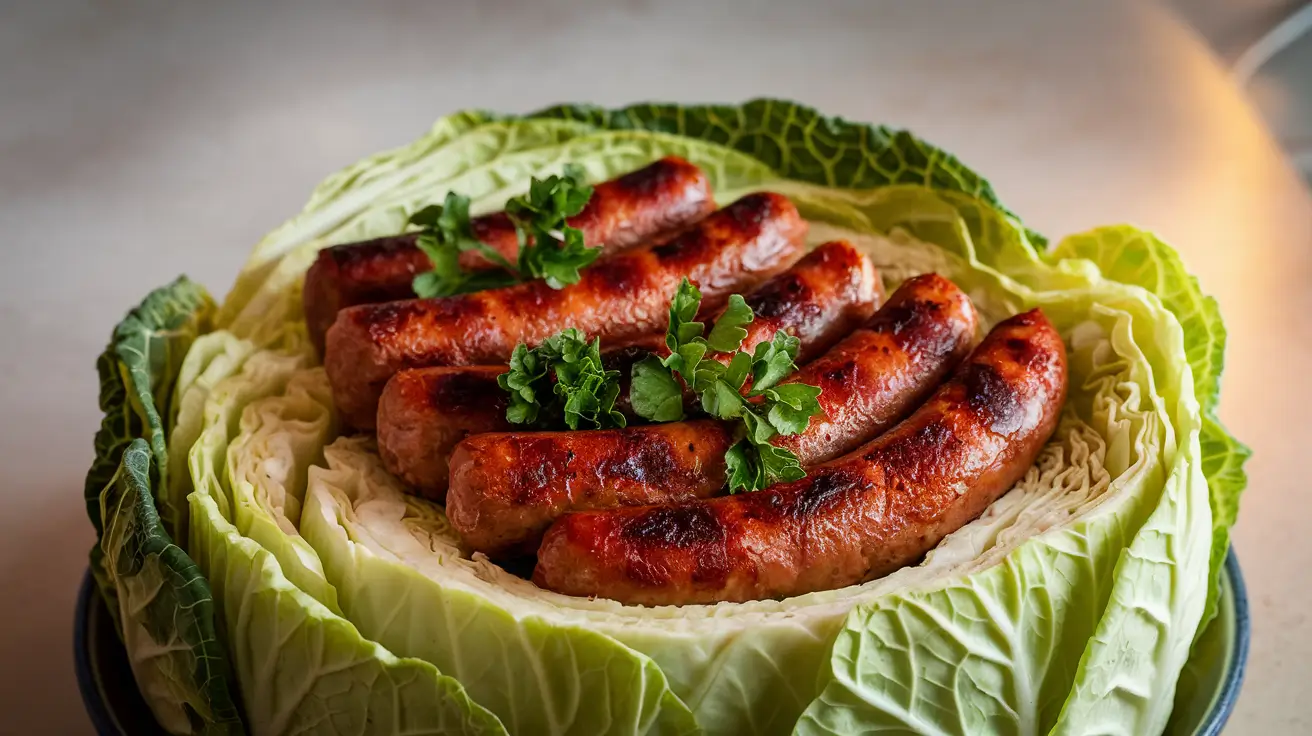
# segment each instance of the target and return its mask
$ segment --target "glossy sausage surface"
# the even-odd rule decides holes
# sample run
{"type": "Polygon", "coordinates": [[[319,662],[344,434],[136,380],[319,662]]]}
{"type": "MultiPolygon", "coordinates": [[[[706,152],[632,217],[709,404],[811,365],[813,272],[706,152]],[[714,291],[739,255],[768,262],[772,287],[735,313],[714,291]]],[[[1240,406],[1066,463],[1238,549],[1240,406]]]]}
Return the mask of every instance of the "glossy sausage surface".
{"type": "Polygon", "coordinates": [[[684,503],[581,512],[565,516],[550,529],[540,547],[534,582],[564,594],[609,598],[629,604],[664,605],[779,598],[859,584],[917,561],[947,535],[972,520],[1023,476],[1055,429],[1066,389],[1066,356],[1062,339],[1037,309],[1000,323],[950,380],[927,403],[897,427],[854,452],[811,470],[805,479],[758,492],[684,503]]]}
{"type": "Polygon", "coordinates": [[[374,429],[380,395],[387,379],[402,369],[439,365],[492,365],[505,363],[518,342],[534,345],[570,326],[606,343],[621,343],[655,333],[666,325],[669,299],[685,275],[700,286],[707,306],[722,305],[730,294],[741,291],[788,268],[802,253],[806,225],[791,202],[779,194],[755,193],[709,215],[690,230],[661,245],[632,250],[602,258],[581,272],[580,281],[555,290],[542,280],[448,298],[411,300],[350,307],[340,311],[327,336],[324,362],[338,410],[346,423],[359,429],[374,429]]]}
{"type": "MultiPolygon", "coordinates": [[[[514,425],[505,418],[510,398],[498,384],[498,376],[508,371],[506,366],[440,366],[400,371],[388,381],[380,400],[377,427],[378,449],[385,466],[419,495],[441,503],[445,501],[449,477],[449,459],[456,445],[470,435],[492,432],[510,432],[523,425],[514,425]]],[[[657,341],[653,339],[648,347],[634,346],[602,354],[606,370],[618,370],[627,378],[634,362],[657,351],[657,341]]],[[[616,406],[622,411],[628,409],[626,396],[624,406],[617,400],[616,406]]],[[[627,392],[628,384],[622,380],[622,390],[627,392]]]]}
{"type": "MultiPolygon", "coordinates": [[[[584,232],[585,242],[611,254],[687,227],[715,209],[708,178],[698,167],[679,157],[670,156],[596,186],[587,206],[568,223],[584,232]]],[[[325,336],[340,309],[350,306],[415,298],[412,283],[416,275],[432,267],[426,255],[416,247],[416,234],[412,233],[334,246],[322,250],[306,275],[303,297],[308,331],[321,355],[325,336]]],[[[470,225],[476,238],[494,249],[512,263],[517,261],[519,245],[514,225],[503,211],[473,218],[470,225]]],[[[460,254],[460,265],[466,270],[481,270],[497,267],[480,254],[471,250],[460,254]]]]}
{"type": "MultiPolygon", "coordinates": [[[[487,432],[507,432],[523,428],[504,419],[509,399],[497,384],[497,376],[506,371],[504,367],[474,366],[422,368],[402,371],[388,381],[380,401],[377,426],[380,453],[389,470],[425,496],[442,502],[448,485],[448,459],[456,444],[467,436],[487,432]]],[[[869,259],[849,243],[837,241],[819,246],[790,269],[758,286],[744,299],[757,316],[748,326],[742,349],[749,352],[781,330],[799,338],[799,363],[808,361],[870,318],[883,292],[869,259]]],[[[631,365],[646,354],[667,355],[662,334],[633,346],[604,354],[607,368],[621,371],[621,393],[615,407],[636,421],[627,400],[631,365]]],[[[718,315],[718,310],[703,309],[699,319],[710,324],[718,315]]]]}
{"type": "MultiPolygon", "coordinates": [[[[585,432],[492,433],[472,436],[458,445],[453,455],[446,514],[467,547],[495,556],[534,547],[552,521],[571,511],[702,498],[723,493],[726,483],[725,451],[736,441],[736,424],[704,420],[585,432]]],[[[776,437],[771,443],[794,451],[804,467],[839,456],[886,430],[920,404],[971,350],[978,319],[969,299],[950,280],[928,273],[906,281],[866,325],[785,380],[819,386],[823,418],[816,418],[800,435],[776,437]]]]}

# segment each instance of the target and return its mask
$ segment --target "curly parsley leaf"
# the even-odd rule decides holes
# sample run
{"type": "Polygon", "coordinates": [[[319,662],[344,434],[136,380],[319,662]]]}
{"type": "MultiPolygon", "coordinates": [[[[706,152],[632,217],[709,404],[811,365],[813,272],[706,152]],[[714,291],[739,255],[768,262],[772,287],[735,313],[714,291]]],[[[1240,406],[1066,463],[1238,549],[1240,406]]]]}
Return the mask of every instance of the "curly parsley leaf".
{"type": "Polygon", "coordinates": [[[512,353],[509,370],[497,377],[499,386],[511,396],[506,415],[508,421],[518,424],[540,423],[555,426],[562,424],[572,430],[626,426],[626,419],[614,406],[619,393],[619,371],[605,369],[602,363],[599,338],[589,342],[581,331],[570,327],[531,349],[521,342],[512,353]]]}
{"type": "Polygon", "coordinates": [[[729,449],[725,455],[730,493],[757,490],[779,483],[799,480],[806,476],[798,460],[791,452],[769,445],[754,445],[744,438],[729,449]]]}
{"type": "Polygon", "coordinates": [[[601,248],[587,247],[582,231],[566,224],[567,219],[581,213],[595,190],[584,182],[584,170],[575,164],[566,164],[563,175],[553,175],[541,180],[532,178],[528,194],[508,200],[505,210],[516,228],[520,246],[518,270],[522,278],[544,278],[552,289],[559,289],[580,279],[580,270],[595,261],[601,255],[601,248]]]}
{"type": "Polygon", "coordinates": [[[543,278],[552,289],[560,289],[581,279],[580,270],[594,262],[601,255],[601,248],[586,247],[581,230],[567,227],[563,232],[563,239],[554,245],[535,245],[548,242],[544,237],[535,237],[534,244],[520,250],[519,272],[533,278],[543,278]]]}
{"type": "Polygon", "coordinates": [[[819,387],[798,383],[788,383],[762,393],[771,403],[766,417],[770,425],[781,435],[799,434],[806,431],[811,418],[820,412],[818,397],[821,391],[819,387]]]}
{"type": "Polygon", "coordinates": [[[779,330],[771,341],[758,344],[751,359],[752,389],[750,395],[755,396],[776,385],[781,380],[796,370],[795,359],[800,347],[800,340],[779,330]]]}
{"type": "Polygon", "coordinates": [[[631,371],[630,399],[634,412],[644,418],[657,422],[677,421],[684,417],[683,396],[683,387],[657,356],[649,356],[633,364],[631,371]]]}
{"type": "Polygon", "coordinates": [[[747,335],[747,331],[743,326],[752,322],[754,318],[754,314],[741,295],[734,294],[729,299],[726,309],[716,321],[705,340],[711,349],[720,352],[736,352],[747,335]]]}
{"type": "Polygon", "coordinates": [[[585,174],[583,168],[574,164],[566,164],[562,175],[551,175],[545,179],[531,178],[529,192],[507,202],[506,213],[515,221],[523,224],[525,228],[539,228],[547,230],[556,230],[564,227],[566,219],[580,213],[589,201],[594,191],[592,187],[584,183],[585,174]]]}
{"type": "Polygon", "coordinates": [[[677,353],[681,346],[690,343],[704,333],[704,323],[694,321],[702,299],[701,292],[686,276],[678,286],[672,299],[669,312],[669,325],[667,331],[666,344],[671,353],[677,353]]]}
{"type": "Polygon", "coordinates": [[[407,225],[421,228],[415,244],[432,262],[432,270],[417,274],[412,284],[416,293],[421,299],[448,296],[508,285],[515,282],[514,268],[500,253],[481,242],[474,236],[470,219],[468,198],[453,192],[448,192],[442,205],[429,205],[412,214],[407,221],[407,225]],[[463,271],[459,264],[460,253],[476,250],[491,262],[507,270],[463,271]]]}
{"type": "Polygon", "coordinates": [[[517,262],[513,263],[474,236],[469,211],[469,198],[450,191],[442,204],[429,205],[413,213],[407,220],[407,226],[421,228],[415,244],[432,262],[432,269],[416,276],[413,282],[415,293],[422,298],[443,297],[511,285],[524,280],[542,278],[555,290],[580,280],[580,270],[595,261],[602,249],[587,247],[581,230],[567,226],[567,219],[582,212],[593,193],[593,188],[585,184],[582,167],[567,163],[563,175],[531,180],[529,193],[507,201],[506,210],[515,226],[520,248],[517,262]],[[460,267],[460,253],[474,250],[500,268],[466,271],[460,267]]]}
{"type": "Polygon", "coordinates": [[[527,424],[536,422],[540,408],[538,397],[540,393],[547,395],[551,390],[548,374],[549,363],[539,350],[529,350],[525,344],[521,343],[513,350],[508,372],[498,376],[498,385],[510,394],[510,404],[507,409],[506,420],[518,424],[527,424]]]}
{"type": "Polygon", "coordinates": [[[759,490],[773,484],[805,477],[798,458],[789,451],[769,444],[775,436],[804,433],[812,417],[820,413],[819,388],[799,383],[779,383],[795,371],[800,340],[781,331],[749,353],[740,350],[748,331],[743,327],[753,321],[754,314],[742,296],[734,295],[707,334],[704,324],[694,321],[703,297],[698,288],[685,278],[672,297],[666,339],[670,354],[662,361],[651,358],[634,365],[630,400],[638,416],[654,421],[671,421],[683,418],[681,379],[699,398],[702,410],[712,417],[741,423],[741,438],[726,454],[730,492],[759,490]],[[727,362],[715,357],[707,358],[708,353],[733,353],[727,362]]]}

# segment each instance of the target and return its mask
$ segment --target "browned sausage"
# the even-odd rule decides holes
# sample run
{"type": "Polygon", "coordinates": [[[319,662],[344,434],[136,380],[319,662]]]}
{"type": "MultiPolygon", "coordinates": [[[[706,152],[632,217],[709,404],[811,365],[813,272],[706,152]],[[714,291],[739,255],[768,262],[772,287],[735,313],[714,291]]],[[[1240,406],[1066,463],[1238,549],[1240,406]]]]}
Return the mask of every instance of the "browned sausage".
{"type": "MultiPolygon", "coordinates": [[[[508,397],[497,384],[497,376],[507,370],[502,366],[426,367],[399,372],[388,382],[380,400],[377,427],[380,454],[389,470],[427,497],[442,502],[448,485],[448,458],[455,445],[467,435],[489,432],[507,432],[517,428],[505,419],[508,397]]],[[[799,338],[799,362],[805,362],[869,319],[883,292],[869,259],[848,242],[836,241],[818,247],[784,273],[758,286],[745,300],[757,316],[748,326],[742,349],[749,352],[781,330],[799,338]]],[[[608,368],[621,371],[622,391],[616,407],[634,419],[627,401],[629,372],[634,361],[648,354],[667,355],[663,335],[642,344],[603,355],[608,368]]],[[[705,309],[699,318],[710,323],[719,314],[705,309]]]]}
{"type": "MultiPolygon", "coordinates": [[[[569,511],[703,498],[723,491],[726,481],[725,451],[738,439],[736,424],[705,420],[586,432],[499,433],[475,435],[458,444],[452,456],[447,515],[468,548],[494,555],[533,548],[551,522],[569,511]]],[[[774,438],[773,444],[794,451],[804,466],[822,462],[847,452],[887,429],[920,404],[970,350],[978,322],[968,297],[947,279],[931,274],[913,277],[895,292],[868,324],[786,380],[820,386],[819,402],[826,417],[814,419],[801,435],[774,438]]]]}
{"type": "MultiPolygon", "coordinates": [[[[605,253],[620,251],[687,227],[716,208],[707,177],[697,166],[672,155],[635,171],[596,185],[591,199],[580,213],[567,222],[582,231],[587,244],[601,247],[605,253]]],[[[324,248],[306,274],[303,296],[307,327],[313,343],[322,355],[325,335],[341,309],[349,306],[414,298],[413,277],[432,267],[426,255],[416,247],[416,233],[407,234],[324,248]]],[[[518,240],[514,225],[503,211],[471,219],[474,236],[514,263],[518,256],[518,240]]],[[[496,267],[477,251],[462,252],[459,263],[466,270],[482,270],[496,267]]]]}
{"type": "Polygon", "coordinates": [[[441,299],[419,299],[351,307],[341,310],[327,336],[325,366],[342,419],[358,429],[374,428],[379,397],[387,380],[401,369],[436,365],[485,365],[505,363],[518,342],[535,345],[566,328],[576,328],[607,343],[621,343],[656,332],[667,320],[669,297],[685,275],[699,285],[707,305],[722,305],[729,295],[785,270],[801,255],[806,225],[791,202],[781,195],[756,192],[704,218],[697,225],[667,243],[604,257],[582,271],[580,282],[553,290],[543,280],[441,299]]]}
{"type": "Polygon", "coordinates": [[[542,544],[533,579],[538,585],[566,594],[604,597],[631,604],[662,605],[779,598],[862,583],[917,561],[945,536],[972,520],[1023,476],[1056,427],[1066,388],[1066,358],[1062,339],[1038,309],[998,324],[947,385],[906,421],[853,453],[816,468],[804,479],[755,493],[676,504],[582,512],[564,517],[549,530],[542,544]]]}

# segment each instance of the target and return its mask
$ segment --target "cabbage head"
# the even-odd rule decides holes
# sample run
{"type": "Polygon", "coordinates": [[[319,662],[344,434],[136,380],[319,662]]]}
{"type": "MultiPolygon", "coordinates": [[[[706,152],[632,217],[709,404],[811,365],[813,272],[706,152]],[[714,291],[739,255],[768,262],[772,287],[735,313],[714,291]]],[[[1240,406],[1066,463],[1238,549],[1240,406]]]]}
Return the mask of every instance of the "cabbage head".
{"type": "Polygon", "coordinates": [[[323,181],[302,211],[261,240],[222,305],[185,278],[151,293],[118,327],[100,361],[102,423],[84,495],[99,536],[90,565],[127,649],[137,682],[160,723],[171,733],[260,734],[842,734],[867,732],[1138,735],[1167,729],[1181,672],[1217,605],[1218,580],[1249,454],[1215,419],[1226,334],[1219,313],[1168,245],[1141,229],[1111,225],[1049,242],[1003,207],[985,178],[909,133],[832,118],[795,103],[758,99],[740,106],[642,105],[615,110],[569,104],[518,117],[471,110],[444,117],[412,144],[364,159],[323,181]],[[307,340],[300,296],[304,273],[320,247],[400,232],[408,214],[454,190],[470,197],[475,212],[493,211],[537,177],[577,163],[597,182],[671,153],[704,167],[721,203],[762,188],[787,194],[811,223],[811,244],[846,237],[872,256],[888,289],[917,272],[938,271],[968,291],[987,324],[1041,306],[1066,339],[1072,386],[1057,433],[1016,488],[910,568],[861,585],[776,601],[650,608],[557,595],[461,550],[440,505],[412,497],[383,468],[371,437],[341,435],[327,380],[307,340]]]}

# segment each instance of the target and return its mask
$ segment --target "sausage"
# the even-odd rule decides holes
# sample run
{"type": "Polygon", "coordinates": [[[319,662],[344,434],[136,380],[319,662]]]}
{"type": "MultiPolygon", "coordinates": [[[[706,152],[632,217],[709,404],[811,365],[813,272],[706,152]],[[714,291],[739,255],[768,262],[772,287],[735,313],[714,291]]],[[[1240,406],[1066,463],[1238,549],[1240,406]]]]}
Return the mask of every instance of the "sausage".
{"type": "Polygon", "coordinates": [[[854,452],[813,469],[806,478],[758,492],[683,503],[582,512],[563,517],[544,537],[533,578],[538,585],[564,594],[610,598],[627,604],[664,605],[780,598],[857,584],[888,574],[919,559],[945,536],[972,520],[1023,476],[1056,427],[1067,384],[1066,356],[1061,337],[1037,309],[999,323],[947,384],[906,421],[854,452]]]}
{"type": "Polygon", "coordinates": [[[542,280],[440,299],[418,299],[349,307],[340,311],[327,336],[324,363],[338,410],[347,424],[363,430],[374,429],[379,397],[387,380],[401,369],[436,365],[485,365],[506,363],[518,342],[534,345],[570,326],[608,343],[621,343],[653,333],[666,324],[669,297],[685,275],[700,286],[707,305],[722,305],[729,295],[783,271],[802,254],[806,225],[791,202],[779,194],[755,193],[717,211],[669,242],[603,257],[582,271],[579,282],[554,290],[542,280]]]}
{"type": "Polygon", "coordinates": [[[377,421],[378,451],[385,467],[422,496],[441,503],[445,500],[450,452],[457,443],[469,434],[508,431],[515,426],[505,418],[510,399],[498,384],[497,377],[507,371],[507,366],[486,366],[434,367],[400,371],[388,381],[380,399],[377,421]]]}
{"type": "MultiPolygon", "coordinates": [[[[583,509],[677,501],[717,495],[726,486],[725,452],[739,439],[737,423],[704,420],[585,432],[477,434],[458,444],[452,456],[447,516],[467,547],[494,556],[532,549],[552,522],[567,512],[583,509]]],[[[862,444],[906,416],[934,390],[971,349],[978,319],[968,297],[949,281],[933,273],[913,278],[899,288],[863,329],[857,330],[819,359],[801,368],[785,381],[820,386],[819,402],[825,417],[813,419],[803,434],[775,437],[771,444],[793,450],[804,467],[831,459],[862,444]]]]}
{"type": "MultiPolygon", "coordinates": [[[[671,155],[639,169],[595,186],[592,197],[582,211],[567,222],[584,233],[586,244],[603,247],[604,253],[617,252],[689,226],[716,209],[707,176],[698,167],[681,158],[671,155]]],[[[412,283],[416,275],[431,268],[430,260],[416,245],[416,232],[362,242],[333,246],[320,251],[316,261],[306,273],[303,297],[308,332],[317,350],[323,355],[325,333],[332,325],[339,310],[350,306],[415,298],[412,283]]],[[[504,211],[471,219],[473,235],[514,264],[518,256],[518,238],[513,224],[504,211]]],[[[484,270],[497,267],[477,251],[462,252],[459,265],[466,270],[484,270]]]]}
{"type": "MultiPolygon", "coordinates": [[[[510,397],[498,384],[498,376],[507,372],[507,366],[439,366],[401,371],[388,381],[380,400],[377,423],[378,450],[385,467],[425,498],[441,503],[445,500],[449,475],[448,461],[455,446],[468,435],[492,432],[508,432],[518,427],[505,419],[510,397]]],[[[633,347],[603,354],[603,364],[607,370],[619,370],[622,377],[627,377],[633,363],[653,352],[641,347],[633,347]]],[[[627,392],[627,382],[621,382],[622,391],[627,392]]]]}
{"type": "MultiPolygon", "coordinates": [[[[517,428],[505,419],[509,398],[497,384],[497,376],[507,370],[500,366],[422,368],[402,371],[389,380],[380,399],[377,427],[380,454],[388,469],[426,497],[443,502],[448,484],[448,458],[455,445],[467,435],[490,432],[508,432],[517,428]]],[[[748,326],[742,349],[749,352],[781,330],[799,338],[799,362],[808,360],[869,319],[883,293],[869,258],[845,241],[833,241],[816,248],[787,271],[757,287],[744,299],[757,316],[748,326]]],[[[628,381],[632,364],[648,354],[667,355],[663,335],[647,338],[638,344],[602,355],[607,368],[621,372],[621,391],[616,407],[634,420],[628,401],[628,381]]],[[[699,319],[709,322],[719,315],[717,311],[704,309],[699,319]]]]}
{"type": "MultiPolygon", "coordinates": [[[[769,342],[779,330],[799,338],[798,362],[803,363],[826,351],[846,335],[870,319],[883,297],[883,287],[868,256],[847,241],[836,240],[818,246],[784,273],[759,285],[744,298],[754,315],[753,321],[743,327],[748,332],[739,349],[751,353],[758,344],[769,342]]],[[[721,310],[709,315],[704,307],[698,319],[706,322],[708,329],[721,310]]],[[[717,356],[727,363],[732,353],[717,356]]]]}

